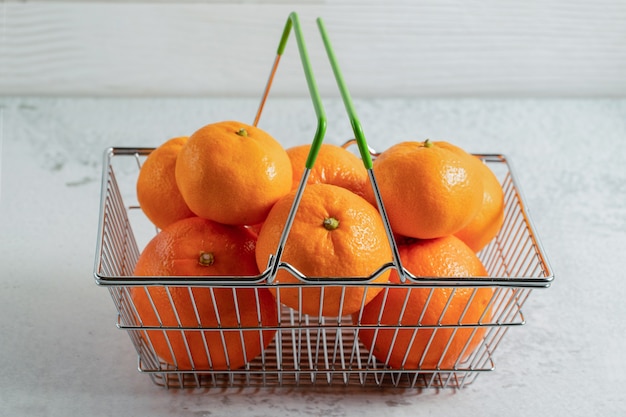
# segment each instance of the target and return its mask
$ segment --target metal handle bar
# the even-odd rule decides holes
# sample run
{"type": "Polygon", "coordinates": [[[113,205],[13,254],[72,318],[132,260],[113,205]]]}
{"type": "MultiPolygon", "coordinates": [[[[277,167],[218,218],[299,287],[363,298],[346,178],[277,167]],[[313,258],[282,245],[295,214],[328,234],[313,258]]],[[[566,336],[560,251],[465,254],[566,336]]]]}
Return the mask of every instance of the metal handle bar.
{"type": "Polygon", "coordinates": [[[327,125],[326,117],[308,55],[298,16],[294,11],[289,16],[284,28],[278,47],[277,53],[254,123],[257,124],[272,83],[280,59],[283,54],[292,29],[295,35],[310,95],[317,117],[317,127],[305,165],[305,168],[298,187],[275,252],[268,260],[268,267],[264,274],[268,274],[267,283],[273,283],[279,268],[290,270],[291,265],[281,262],[282,254],[309,176],[324,138],[327,125]]]}
{"type": "Polygon", "coordinates": [[[362,160],[367,171],[379,211],[381,215],[386,232],[387,238],[392,251],[393,263],[399,275],[401,282],[405,282],[408,272],[403,268],[397,246],[394,237],[373,170],[373,165],[369,148],[359,119],[356,113],[349,91],[347,87],[331,44],[324,24],[321,18],[317,18],[317,23],[335,78],[343,100],[345,108],[348,114],[362,160]]]}

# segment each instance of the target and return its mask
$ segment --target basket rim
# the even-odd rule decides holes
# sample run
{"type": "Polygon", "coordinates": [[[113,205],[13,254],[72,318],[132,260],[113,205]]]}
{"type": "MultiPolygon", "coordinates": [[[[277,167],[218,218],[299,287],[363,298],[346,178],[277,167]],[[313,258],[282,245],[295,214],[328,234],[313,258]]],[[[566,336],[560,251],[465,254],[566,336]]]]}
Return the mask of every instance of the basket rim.
{"type": "Polygon", "coordinates": [[[382,265],[369,276],[339,277],[307,277],[287,262],[281,261],[278,268],[289,272],[301,282],[295,283],[270,282],[271,271],[269,267],[258,275],[250,276],[187,276],[181,277],[155,276],[109,275],[100,273],[100,262],[103,251],[103,234],[105,218],[105,208],[109,179],[109,171],[112,159],[118,156],[129,156],[136,157],[148,155],[155,147],[107,147],[104,152],[100,202],[99,224],[93,275],[96,283],[101,286],[156,286],[231,287],[297,287],[306,285],[327,286],[353,286],[392,287],[396,288],[407,287],[510,287],[533,288],[549,288],[555,278],[533,222],[524,203],[525,199],[510,160],[502,153],[475,153],[474,155],[486,161],[502,163],[506,165],[518,199],[520,203],[518,207],[524,219],[543,273],[542,277],[513,276],[465,277],[418,277],[403,268],[407,280],[402,283],[379,283],[373,282],[379,274],[396,266],[391,262],[382,265]]]}

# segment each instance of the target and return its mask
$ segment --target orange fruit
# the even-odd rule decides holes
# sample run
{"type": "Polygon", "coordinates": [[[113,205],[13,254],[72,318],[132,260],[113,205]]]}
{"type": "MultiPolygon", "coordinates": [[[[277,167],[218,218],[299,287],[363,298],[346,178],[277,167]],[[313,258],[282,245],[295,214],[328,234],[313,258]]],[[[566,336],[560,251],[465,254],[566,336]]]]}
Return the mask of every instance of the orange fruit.
{"type": "MultiPolygon", "coordinates": [[[[324,183],[331,184],[345,188],[363,197],[366,195],[365,187],[370,187],[369,178],[366,170],[361,159],[343,147],[331,144],[323,143],[319,150],[314,164],[310,171],[307,184],[324,183]]],[[[291,161],[293,174],[293,184],[292,189],[297,188],[301,180],[305,168],[305,164],[311,148],[311,144],[306,144],[288,148],[287,151],[291,161]]]]}
{"type": "MultiPolygon", "coordinates": [[[[490,301],[494,291],[490,288],[440,288],[412,287],[393,288],[383,291],[358,313],[353,315],[354,322],[367,325],[412,326],[427,326],[422,328],[384,329],[360,329],[358,338],[367,349],[379,360],[396,369],[451,369],[457,364],[467,360],[482,341],[486,328],[474,327],[481,321],[490,321],[490,301]],[[469,325],[463,328],[439,327],[459,324],[469,325]]],[[[484,267],[473,251],[454,235],[428,240],[413,240],[399,246],[400,257],[404,267],[416,276],[440,277],[470,277],[489,276],[484,267]]],[[[389,282],[398,283],[400,278],[394,269],[389,282]]]]}
{"type": "Polygon", "coordinates": [[[423,239],[435,238],[453,234],[465,226],[478,212],[481,206],[483,195],[483,186],[482,179],[471,159],[473,156],[446,142],[427,140],[423,142],[408,141],[395,144],[384,151],[373,161],[373,169],[392,230],[400,235],[423,239]]]}
{"type": "MultiPolygon", "coordinates": [[[[231,288],[146,286],[131,288],[131,296],[140,322],[145,326],[165,326],[170,327],[211,328],[211,330],[146,330],[142,335],[147,343],[161,359],[180,370],[214,370],[237,369],[254,359],[270,344],[276,331],[262,326],[276,326],[278,319],[276,301],[266,288],[231,288]],[[251,328],[238,331],[239,326],[251,328]]],[[[254,240],[245,228],[237,226],[226,226],[198,217],[192,217],[174,223],[161,231],[146,245],[139,258],[134,271],[135,276],[208,276],[215,275],[246,276],[259,274],[254,255],[254,240]]]]}
{"type": "Polygon", "coordinates": [[[479,212],[471,219],[469,223],[454,234],[466,243],[471,248],[477,253],[482,249],[497,235],[501,228],[504,220],[504,195],[502,187],[498,179],[492,170],[482,161],[476,157],[478,169],[482,173],[484,190],[483,199],[479,212]]]}
{"type": "MultiPolygon", "coordinates": [[[[333,279],[340,277],[365,277],[371,275],[383,264],[391,261],[391,251],[380,215],[374,207],[363,198],[346,189],[328,184],[306,185],[280,260],[289,263],[308,278],[333,279]]],[[[276,286],[268,286],[274,295],[285,305],[309,315],[337,316],[350,314],[360,309],[364,303],[368,302],[382,289],[365,285],[343,286],[329,286],[321,287],[307,282],[302,289],[285,286],[277,290],[276,286]]],[[[270,254],[275,253],[288,215],[297,192],[293,191],[275,204],[259,232],[256,253],[257,264],[260,269],[266,269],[270,254]]],[[[303,283],[288,271],[280,269],[274,280],[279,284],[303,283]]],[[[376,277],[375,282],[387,282],[389,270],[376,277]]]]}
{"type": "Polygon", "coordinates": [[[148,219],[154,224],[161,229],[174,222],[181,219],[194,216],[193,212],[188,207],[179,191],[175,177],[175,169],[178,153],[187,141],[187,136],[171,138],[152,151],[141,166],[136,184],[137,199],[142,210],[148,219]]]}
{"type": "Polygon", "coordinates": [[[291,163],[284,148],[268,133],[256,127],[234,121],[224,121],[204,126],[192,134],[178,156],[175,172],[177,184],[186,203],[196,215],[225,224],[250,225],[262,222],[274,203],[290,191],[292,182],[291,163]]]}

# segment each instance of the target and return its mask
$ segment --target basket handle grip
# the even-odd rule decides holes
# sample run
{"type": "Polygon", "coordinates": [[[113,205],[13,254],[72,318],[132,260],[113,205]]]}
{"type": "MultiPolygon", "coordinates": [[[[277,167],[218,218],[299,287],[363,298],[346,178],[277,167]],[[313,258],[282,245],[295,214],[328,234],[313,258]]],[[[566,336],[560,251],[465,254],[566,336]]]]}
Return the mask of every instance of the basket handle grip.
{"type": "Polygon", "coordinates": [[[372,168],[372,159],[359,118],[356,114],[353,103],[345,82],[336,57],[332,47],[324,24],[321,18],[317,18],[317,23],[331,66],[347,112],[355,137],[364,166],[368,170],[372,168]]]}
{"type": "Polygon", "coordinates": [[[313,73],[298,16],[296,12],[289,13],[277,50],[277,54],[259,107],[253,125],[257,125],[271,86],[279,61],[285,50],[289,36],[292,30],[294,32],[309,92],[317,118],[317,127],[305,165],[307,169],[312,169],[323,141],[326,132],[327,124],[327,118],[321,100],[318,88],[313,73]]]}

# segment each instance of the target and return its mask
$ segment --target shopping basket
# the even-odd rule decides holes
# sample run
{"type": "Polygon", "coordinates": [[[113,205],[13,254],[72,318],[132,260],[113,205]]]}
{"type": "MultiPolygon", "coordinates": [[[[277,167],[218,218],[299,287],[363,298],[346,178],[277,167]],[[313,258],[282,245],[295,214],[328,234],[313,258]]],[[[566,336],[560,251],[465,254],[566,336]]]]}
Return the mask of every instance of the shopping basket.
{"type": "MultiPolygon", "coordinates": [[[[499,233],[478,255],[489,273],[489,277],[416,277],[402,267],[372,170],[372,160],[377,153],[368,147],[322,20],[318,18],[318,26],[356,138],[346,142],[345,147],[356,145],[369,175],[386,228],[393,254],[393,261],[384,265],[371,276],[317,279],[301,275],[290,265],[280,259],[298,203],[297,196],[276,252],[261,275],[249,277],[133,277],[133,270],[143,247],[158,232],[142,213],[135,194],[136,179],[142,163],[153,148],[110,148],[105,151],[98,236],[94,270],[96,284],[108,288],[117,310],[117,326],[127,332],[137,352],[139,370],[150,375],[154,383],[170,388],[211,387],[266,387],[340,385],[344,386],[416,388],[460,388],[474,381],[478,374],[494,370],[494,353],[508,329],[526,323],[521,309],[533,289],[548,288],[554,277],[527,211],[521,191],[508,159],[500,154],[477,155],[496,175],[501,183],[505,198],[504,223],[499,233]],[[471,299],[486,288],[491,291],[483,314],[470,321],[423,323],[362,323],[352,315],[328,316],[303,314],[301,308],[286,307],[280,300],[280,289],[304,289],[314,286],[323,291],[331,287],[347,289],[353,286],[376,288],[383,294],[393,289],[420,289],[432,294],[441,289],[450,291],[450,301],[456,292],[469,292],[471,299]],[[143,323],[132,296],[133,289],[163,288],[167,294],[174,288],[203,289],[211,294],[220,289],[251,289],[257,292],[269,286],[277,288],[278,321],[270,325],[205,325],[189,326],[182,323],[149,325],[143,323]],[[183,366],[163,360],[156,352],[151,342],[151,335],[179,334],[183,340],[208,333],[221,335],[238,334],[243,344],[251,333],[260,336],[267,330],[274,332],[271,342],[256,357],[247,358],[246,364],[240,368],[213,369],[210,365],[194,366],[191,348],[187,346],[191,366],[183,366]],[[390,367],[384,359],[363,344],[359,337],[366,332],[393,334],[392,343],[400,332],[411,332],[411,341],[425,339],[424,356],[437,337],[445,334],[448,341],[440,361],[390,367]],[[463,353],[451,363],[442,359],[447,349],[452,350],[452,340],[460,334],[468,334],[461,349],[463,353]],[[376,275],[394,268],[402,278],[398,284],[373,282],[376,275]],[[279,269],[288,270],[300,279],[299,284],[285,284],[273,281],[279,269]]],[[[306,186],[307,170],[312,168],[326,129],[324,111],[310,65],[297,14],[292,13],[287,20],[272,70],[254,124],[258,123],[277,66],[290,34],[294,32],[318,122],[305,172],[297,190],[300,196],[306,186]]],[[[211,356],[205,338],[206,356],[211,356]]],[[[197,300],[191,295],[191,304],[197,300]]]]}

